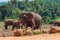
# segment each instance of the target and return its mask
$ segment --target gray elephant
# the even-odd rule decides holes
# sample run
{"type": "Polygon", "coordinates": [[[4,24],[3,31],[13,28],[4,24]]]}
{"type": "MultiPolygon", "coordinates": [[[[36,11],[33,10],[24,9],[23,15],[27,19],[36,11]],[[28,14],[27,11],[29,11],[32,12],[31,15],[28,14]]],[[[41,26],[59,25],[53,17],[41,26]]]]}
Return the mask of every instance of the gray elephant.
{"type": "Polygon", "coordinates": [[[60,22],[56,21],[54,24],[54,26],[60,26],[60,22]]]}
{"type": "Polygon", "coordinates": [[[20,19],[22,23],[22,24],[26,24],[26,27],[31,27],[33,29],[38,29],[41,25],[41,16],[38,14],[34,12],[22,12],[19,18],[20,18],[20,19]]]}

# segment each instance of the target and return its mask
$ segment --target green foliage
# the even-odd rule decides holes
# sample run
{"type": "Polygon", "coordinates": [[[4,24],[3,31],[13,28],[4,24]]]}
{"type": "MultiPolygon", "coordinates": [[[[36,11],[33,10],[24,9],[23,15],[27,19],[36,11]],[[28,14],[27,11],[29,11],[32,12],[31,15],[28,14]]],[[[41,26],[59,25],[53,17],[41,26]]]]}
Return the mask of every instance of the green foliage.
{"type": "Polygon", "coordinates": [[[18,8],[14,9],[16,10],[12,10],[12,11],[14,18],[18,18],[21,12],[22,11],[18,8]]]}
{"type": "Polygon", "coordinates": [[[23,10],[26,11],[35,12],[39,13],[42,17],[42,22],[48,24],[53,23],[55,19],[56,20],[57,20],[59,19],[60,20],[60,18],[59,18],[60,16],[60,1],[58,0],[35,0],[31,1],[25,0],[21,1],[15,0],[11,0],[5,5],[0,6],[0,21],[1,19],[4,20],[6,18],[18,18],[20,14],[23,10]],[[58,19],[56,18],[58,17],[58,19]]]}
{"type": "Polygon", "coordinates": [[[60,17],[58,17],[54,20],[60,22],[60,17]]]}
{"type": "Polygon", "coordinates": [[[35,35],[41,34],[41,32],[33,32],[35,31],[32,32],[34,36],[35,35]]]}
{"type": "Polygon", "coordinates": [[[2,18],[1,12],[0,11],[0,21],[2,18]]]}

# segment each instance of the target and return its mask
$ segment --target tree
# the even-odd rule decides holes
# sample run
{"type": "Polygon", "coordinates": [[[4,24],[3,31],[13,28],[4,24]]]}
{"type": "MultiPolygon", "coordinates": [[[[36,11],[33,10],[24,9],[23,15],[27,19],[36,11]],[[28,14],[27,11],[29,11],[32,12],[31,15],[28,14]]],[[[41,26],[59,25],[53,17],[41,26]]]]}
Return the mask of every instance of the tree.
{"type": "Polygon", "coordinates": [[[7,6],[5,5],[1,6],[0,5],[1,17],[2,17],[1,20],[4,20],[7,14],[7,6]]]}

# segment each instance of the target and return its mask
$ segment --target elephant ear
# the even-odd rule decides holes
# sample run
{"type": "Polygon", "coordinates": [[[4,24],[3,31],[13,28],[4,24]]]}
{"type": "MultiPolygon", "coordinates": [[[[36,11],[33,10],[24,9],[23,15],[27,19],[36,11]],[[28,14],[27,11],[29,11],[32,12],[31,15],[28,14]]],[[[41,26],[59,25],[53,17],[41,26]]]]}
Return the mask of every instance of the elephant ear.
{"type": "Polygon", "coordinates": [[[19,16],[22,18],[27,15],[27,13],[23,13],[19,16]]]}
{"type": "Polygon", "coordinates": [[[33,18],[33,15],[30,13],[28,13],[28,18],[31,19],[33,18]]]}

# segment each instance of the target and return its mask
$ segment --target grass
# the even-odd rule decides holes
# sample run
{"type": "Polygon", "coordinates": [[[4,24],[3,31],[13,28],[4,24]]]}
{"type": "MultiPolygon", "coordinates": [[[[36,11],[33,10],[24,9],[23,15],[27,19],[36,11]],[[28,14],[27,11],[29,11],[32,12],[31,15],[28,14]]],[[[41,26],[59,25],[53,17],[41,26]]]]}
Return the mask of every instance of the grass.
{"type": "Polygon", "coordinates": [[[41,32],[32,32],[34,36],[35,35],[41,34],[41,32]]]}
{"type": "Polygon", "coordinates": [[[0,22],[0,29],[4,29],[4,22],[0,22]]]}

